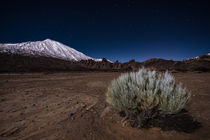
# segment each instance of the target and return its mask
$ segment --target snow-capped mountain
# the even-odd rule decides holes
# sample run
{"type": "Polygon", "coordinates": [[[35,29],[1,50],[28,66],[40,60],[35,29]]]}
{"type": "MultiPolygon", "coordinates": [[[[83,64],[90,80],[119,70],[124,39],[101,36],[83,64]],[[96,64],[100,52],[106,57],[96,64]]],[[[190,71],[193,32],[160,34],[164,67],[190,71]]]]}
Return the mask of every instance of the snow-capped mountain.
{"type": "Polygon", "coordinates": [[[96,61],[100,61],[103,59],[96,59],[88,56],[74,49],[56,41],[49,39],[47,39],[43,41],[28,42],[12,44],[0,44],[0,53],[19,54],[19,55],[30,56],[40,56],[51,57],[60,59],[64,60],[73,61],[87,60],[91,59],[96,61]]]}

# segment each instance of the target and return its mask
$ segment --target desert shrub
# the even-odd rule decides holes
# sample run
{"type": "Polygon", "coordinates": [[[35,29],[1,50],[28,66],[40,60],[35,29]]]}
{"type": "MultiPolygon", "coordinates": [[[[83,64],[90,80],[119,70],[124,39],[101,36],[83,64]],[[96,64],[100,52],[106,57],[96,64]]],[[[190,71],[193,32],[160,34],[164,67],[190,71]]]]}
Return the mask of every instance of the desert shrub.
{"type": "Polygon", "coordinates": [[[126,118],[136,121],[140,127],[145,124],[148,120],[160,115],[162,116],[166,115],[175,114],[179,112],[189,100],[191,93],[185,88],[183,88],[181,83],[176,83],[173,76],[167,72],[163,73],[158,73],[155,71],[149,71],[143,68],[138,71],[139,72],[134,72],[123,74],[118,78],[112,81],[111,85],[108,87],[107,98],[107,102],[120,111],[124,111],[126,114],[126,118]]]}

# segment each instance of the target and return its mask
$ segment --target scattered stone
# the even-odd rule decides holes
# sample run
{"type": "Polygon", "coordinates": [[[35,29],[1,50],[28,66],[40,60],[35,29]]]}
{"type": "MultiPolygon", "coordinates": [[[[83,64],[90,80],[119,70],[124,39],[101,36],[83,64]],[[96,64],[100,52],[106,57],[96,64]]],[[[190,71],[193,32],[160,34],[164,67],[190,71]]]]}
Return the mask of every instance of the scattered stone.
{"type": "Polygon", "coordinates": [[[70,113],[70,117],[72,117],[74,114],[75,113],[70,113]]]}

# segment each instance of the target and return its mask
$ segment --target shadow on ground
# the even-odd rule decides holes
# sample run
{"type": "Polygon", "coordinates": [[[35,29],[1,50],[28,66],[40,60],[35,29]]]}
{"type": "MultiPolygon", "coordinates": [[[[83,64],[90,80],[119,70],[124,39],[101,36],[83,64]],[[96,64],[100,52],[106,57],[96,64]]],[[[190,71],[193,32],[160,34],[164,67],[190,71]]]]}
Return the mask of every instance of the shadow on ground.
{"type": "MultiPolygon", "coordinates": [[[[178,113],[173,115],[169,115],[164,117],[160,117],[160,116],[149,120],[144,124],[143,128],[149,129],[150,128],[154,127],[158,127],[162,129],[164,131],[168,131],[173,130],[181,132],[189,133],[193,133],[193,132],[201,127],[201,123],[197,121],[190,115],[188,111],[183,109],[183,110],[178,113]]],[[[131,121],[130,124],[131,127],[137,127],[138,125],[131,121]]],[[[124,113],[122,112],[120,112],[120,116],[123,117],[124,117],[124,113]]]]}

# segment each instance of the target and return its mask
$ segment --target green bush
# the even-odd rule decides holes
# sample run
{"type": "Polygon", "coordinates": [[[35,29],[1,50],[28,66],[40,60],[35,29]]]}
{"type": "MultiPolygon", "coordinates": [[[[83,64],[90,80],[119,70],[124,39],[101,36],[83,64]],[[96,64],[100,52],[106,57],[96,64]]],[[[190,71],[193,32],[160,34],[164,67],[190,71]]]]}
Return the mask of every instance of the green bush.
{"type": "Polygon", "coordinates": [[[147,120],[162,114],[163,116],[178,113],[190,99],[190,93],[187,89],[182,87],[181,83],[177,84],[175,81],[174,77],[167,72],[163,73],[158,73],[155,71],[149,71],[143,68],[136,72],[129,73],[123,74],[117,79],[112,81],[111,85],[108,87],[107,98],[107,102],[120,111],[125,111],[127,119],[135,119],[141,127],[147,120]]]}

